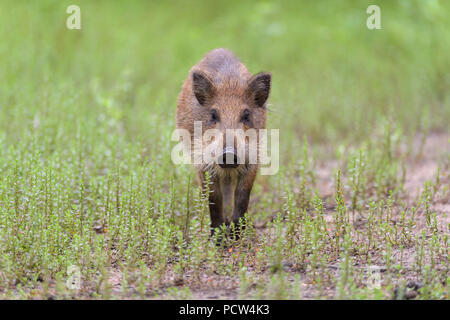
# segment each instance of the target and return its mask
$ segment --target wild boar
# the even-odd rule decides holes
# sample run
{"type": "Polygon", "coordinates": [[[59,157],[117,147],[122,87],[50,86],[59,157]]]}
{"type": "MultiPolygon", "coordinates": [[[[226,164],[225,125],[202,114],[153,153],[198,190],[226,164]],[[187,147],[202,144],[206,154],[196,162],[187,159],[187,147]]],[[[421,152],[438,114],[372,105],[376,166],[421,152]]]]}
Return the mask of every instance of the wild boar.
{"type": "Polygon", "coordinates": [[[236,130],[246,133],[252,130],[264,129],[266,125],[266,106],[271,86],[271,73],[263,72],[253,75],[248,71],[246,67],[233,53],[226,49],[220,48],[211,51],[198,63],[192,67],[179,95],[176,116],[176,124],[178,129],[186,129],[191,135],[191,147],[195,141],[194,132],[194,122],[201,123],[202,134],[212,129],[221,134],[223,145],[219,145],[214,149],[213,156],[208,158],[216,161],[196,161],[193,156],[198,182],[203,185],[206,181],[205,174],[208,170],[210,177],[210,183],[209,204],[212,232],[223,224],[229,226],[232,221],[237,227],[248,208],[250,194],[258,169],[258,159],[252,163],[249,159],[249,153],[259,151],[249,146],[248,136],[241,138],[237,135],[230,139],[226,132],[236,130]],[[236,151],[244,150],[243,155],[236,151]]]}

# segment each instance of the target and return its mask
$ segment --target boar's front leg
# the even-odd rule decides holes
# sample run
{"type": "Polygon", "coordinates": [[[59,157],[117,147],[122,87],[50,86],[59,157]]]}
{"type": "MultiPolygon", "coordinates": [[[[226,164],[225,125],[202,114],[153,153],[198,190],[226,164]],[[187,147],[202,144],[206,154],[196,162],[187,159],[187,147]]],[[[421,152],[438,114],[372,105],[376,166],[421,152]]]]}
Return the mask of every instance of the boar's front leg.
{"type": "Polygon", "coordinates": [[[211,234],[213,236],[215,228],[220,228],[221,225],[224,224],[223,209],[223,201],[219,183],[215,183],[210,186],[209,200],[209,204],[211,223],[211,234]]]}
{"type": "Polygon", "coordinates": [[[232,221],[235,226],[235,230],[244,229],[245,227],[245,223],[241,226],[239,225],[240,221],[240,218],[244,219],[244,216],[248,209],[249,199],[252,188],[256,176],[257,166],[249,166],[247,171],[239,177],[238,183],[235,192],[235,199],[233,212],[232,217],[232,221]]]}
{"type": "MultiPolygon", "coordinates": [[[[223,207],[222,193],[221,192],[219,183],[213,179],[213,181],[210,181],[209,190],[209,207],[211,222],[211,235],[213,235],[215,228],[220,228],[221,225],[224,224],[223,207]]],[[[198,172],[198,177],[203,188],[203,190],[207,190],[205,173],[201,171],[198,172]]]]}

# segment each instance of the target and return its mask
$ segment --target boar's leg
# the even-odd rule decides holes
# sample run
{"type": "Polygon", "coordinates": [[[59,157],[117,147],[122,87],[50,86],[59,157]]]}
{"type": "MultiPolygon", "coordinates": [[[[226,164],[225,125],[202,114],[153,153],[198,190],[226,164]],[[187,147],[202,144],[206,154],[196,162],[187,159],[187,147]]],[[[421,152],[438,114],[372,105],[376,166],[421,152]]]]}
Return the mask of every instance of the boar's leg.
{"type": "Polygon", "coordinates": [[[219,184],[215,183],[210,186],[209,203],[210,214],[211,222],[211,235],[213,235],[215,228],[219,228],[224,222],[222,201],[222,197],[219,184]]]}
{"type": "Polygon", "coordinates": [[[235,226],[235,231],[237,235],[239,230],[245,228],[245,221],[241,227],[240,224],[240,218],[244,219],[244,216],[248,209],[249,199],[253,184],[255,179],[256,173],[257,168],[252,166],[244,175],[240,176],[235,193],[235,197],[234,208],[232,216],[232,221],[235,226]]]}
{"type": "MultiPolygon", "coordinates": [[[[224,224],[222,197],[219,183],[213,179],[210,181],[209,190],[209,207],[211,222],[211,235],[213,235],[215,228],[220,228],[221,225],[224,224]]],[[[206,188],[206,181],[205,172],[198,170],[197,173],[197,178],[199,182],[202,186],[204,191],[206,188]]]]}

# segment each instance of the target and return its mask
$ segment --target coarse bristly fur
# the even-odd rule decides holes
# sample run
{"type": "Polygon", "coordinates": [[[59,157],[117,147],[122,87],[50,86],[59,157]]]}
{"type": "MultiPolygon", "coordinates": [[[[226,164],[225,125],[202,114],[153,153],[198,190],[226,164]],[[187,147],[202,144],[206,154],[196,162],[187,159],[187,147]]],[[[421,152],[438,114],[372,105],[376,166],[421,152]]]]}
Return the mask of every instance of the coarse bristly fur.
{"type": "MultiPolygon", "coordinates": [[[[203,131],[210,129],[216,129],[225,134],[226,129],[240,129],[244,131],[251,129],[264,129],[266,124],[266,104],[270,93],[271,73],[259,73],[253,76],[241,61],[230,51],[226,49],[220,48],[211,51],[198,63],[192,67],[179,95],[176,116],[177,129],[185,129],[190,132],[192,147],[194,142],[194,121],[201,121],[203,131]]],[[[206,179],[205,174],[209,171],[211,186],[210,184],[209,205],[212,231],[224,223],[228,225],[232,222],[237,225],[248,209],[249,198],[258,168],[258,163],[252,164],[245,162],[234,168],[222,168],[215,162],[196,164],[197,180],[203,185],[206,179]]],[[[246,160],[250,148],[246,146],[246,160]]],[[[237,139],[236,143],[246,143],[237,139]]]]}

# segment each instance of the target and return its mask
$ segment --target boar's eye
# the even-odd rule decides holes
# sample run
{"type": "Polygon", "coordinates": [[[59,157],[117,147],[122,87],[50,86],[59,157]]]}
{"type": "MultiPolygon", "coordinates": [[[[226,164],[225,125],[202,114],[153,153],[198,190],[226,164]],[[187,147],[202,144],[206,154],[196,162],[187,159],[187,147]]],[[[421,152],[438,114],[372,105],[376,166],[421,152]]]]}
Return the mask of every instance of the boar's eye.
{"type": "Polygon", "coordinates": [[[216,109],[212,109],[210,112],[210,121],[211,123],[215,123],[219,122],[219,117],[218,113],[216,109]]]}
{"type": "Polygon", "coordinates": [[[249,110],[247,109],[246,108],[242,114],[241,118],[241,122],[246,123],[244,124],[249,124],[251,121],[250,117],[251,115],[249,110]]]}

